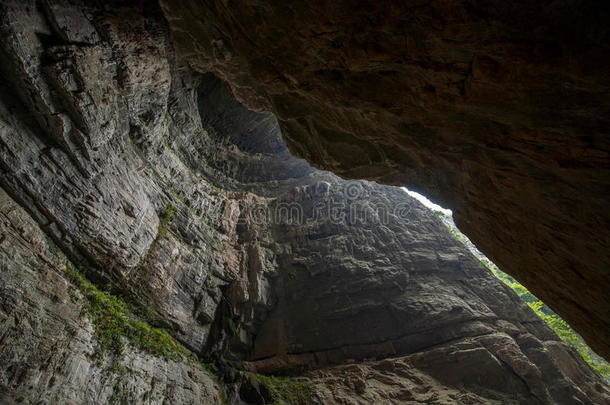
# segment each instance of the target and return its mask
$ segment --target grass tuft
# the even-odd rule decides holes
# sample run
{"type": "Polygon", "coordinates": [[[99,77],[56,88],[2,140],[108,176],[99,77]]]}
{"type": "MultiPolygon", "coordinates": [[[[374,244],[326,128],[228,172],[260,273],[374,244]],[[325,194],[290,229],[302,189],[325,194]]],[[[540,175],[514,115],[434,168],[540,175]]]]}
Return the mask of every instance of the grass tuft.
{"type": "Polygon", "coordinates": [[[585,342],[581,336],[572,329],[568,323],[555,313],[514,278],[498,269],[494,264],[487,260],[481,259],[481,263],[486,267],[499,279],[516,293],[536,314],[543,322],[557,334],[559,338],[569,346],[576,350],[589,366],[608,382],[610,382],[610,363],[600,356],[595,353],[585,342]]]}
{"type": "Polygon", "coordinates": [[[286,378],[250,373],[249,376],[252,381],[257,383],[264,387],[274,401],[271,405],[310,405],[314,404],[313,395],[313,384],[309,382],[296,381],[286,378]]]}
{"type": "Polygon", "coordinates": [[[77,270],[70,266],[66,266],[66,272],[81,291],[89,303],[87,310],[95,328],[95,336],[98,343],[97,351],[100,355],[109,352],[119,355],[123,353],[126,341],[138,348],[153,355],[176,361],[180,361],[193,356],[186,348],[179,343],[165,330],[153,327],[135,317],[123,299],[99,289],[77,270]]]}
{"type": "Polygon", "coordinates": [[[160,220],[158,230],[158,236],[161,237],[166,236],[167,232],[169,231],[169,227],[176,213],[176,209],[174,205],[168,204],[165,208],[163,212],[159,216],[160,220]]]}

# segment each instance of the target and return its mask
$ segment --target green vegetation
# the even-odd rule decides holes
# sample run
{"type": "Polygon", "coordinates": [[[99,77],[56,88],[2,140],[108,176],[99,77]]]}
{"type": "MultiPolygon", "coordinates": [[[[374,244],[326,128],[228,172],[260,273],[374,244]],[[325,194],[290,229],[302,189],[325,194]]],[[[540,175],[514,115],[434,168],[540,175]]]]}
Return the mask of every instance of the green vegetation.
{"type": "MultiPolygon", "coordinates": [[[[91,317],[95,330],[95,336],[98,345],[95,354],[100,361],[103,355],[107,353],[122,356],[126,342],[141,350],[156,356],[175,361],[187,361],[192,365],[199,364],[202,370],[210,376],[218,386],[221,404],[228,405],[228,400],[222,385],[215,374],[219,373],[214,363],[202,363],[186,348],[178,342],[165,330],[153,327],[135,316],[134,312],[124,300],[106,291],[101,290],[69,263],[66,263],[65,271],[87,300],[87,314],[91,317]]],[[[112,363],[112,372],[121,373],[125,371],[115,357],[112,363]]]]}
{"type": "Polygon", "coordinates": [[[66,266],[66,271],[88,301],[88,306],[87,310],[95,328],[95,336],[98,343],[98,354],[112,352],[119,355],[123,352],[126,341],[142,350],[157,356],[176,361],[192,358],[192,354],[183,346],[179,343],[165,330],[153,327],[135,317],[124,300],[100,289],[93,284],[77,270],[70,266],[66,266]]]}
{"type": "Polygon", "coordinates": [[[450,231],[455,238],[460,242],[464,244],[465,244],[465,240],[462,234],[456,228],[449,226],[447,226],[450,231]]]}
{"type": "Polygon", "coordinates": [[[170,225],[176,213],[176,209],[174,205],[168,204],[164,210],[160,215],[160,220],[158,230],[158,237],[162,237],[166,235],[169,229],[169,225],[170,225]]]}
{"type": "Polygon", "coordinates": [[[266,389],[274,402],[270,405],[310,405],[314,404],[313,399],[313,391],[312,384],[308,382],[304,382],[272,376],[268,376],[251,373],[249,375],[252,381],[259,384],[266,389]]]}
{"type": "Polygon", "coordinates": [[[445,220],[447,217],[447,215],[441,211],[437,210],[433,210],[433,213],[443,220],[443,222],[445,225],[449,230],[454,237],[455,239],[464,244],[466,244],[466,241],[464,235],[456,228],[448,224],[445,220]]]}
{"type": "MultiPolygon", "coordinates": [[[[568,345],[575,349],[586,362],[598,373],[606,380],[610,382],[610,364],[604,359],[591,350],[581,337],[560,317],[515,279],[507,274],[501,271],[492,263],[489,260],[481,259],[481,263],[487,267],[494,275],[513,290],[559,337],[563,341],[568,345]]],[[[465,244],[465,236],[456,228],[451,226],[445,222],[445,224],[455,238],[459,241],[465,244]]],[[[445,218],[445,213],[435,210],[434,213],[442,219],[445,218]]]]}
{"type": "Polygon", "coordinates": [[[498,278],[517,293],[522,300],[527,303],[538,316],[568,345],[575,349],[588,364],[607,381],[610,381],[610,363],[593,352],[579,335],[560,317],[516,280],[512,277],[501,271],[490,261],[484,259],[480,261],[498,278]]]}
{"type": "Polygon", "coordinates": [[[170,190],[171,194],[177,199],[181,202],[186,204],[186,197],[182,194],[183,193],[174,187],[173,186],[170,190]]]}
{"type": "Polygon", "coordinates": [[[208,374],[212,376],[216,376],[218,373],[218,369],[215,363],[211,362],[200,362],[201,366],[204,371],[208,374]]]}
{"type": "Polygon", "coordinates": [[[228,326],[232,336],[237,336],[239,333],[237,326],[233,320],[234,319],[229,318],[228,321],[228,326]]]}

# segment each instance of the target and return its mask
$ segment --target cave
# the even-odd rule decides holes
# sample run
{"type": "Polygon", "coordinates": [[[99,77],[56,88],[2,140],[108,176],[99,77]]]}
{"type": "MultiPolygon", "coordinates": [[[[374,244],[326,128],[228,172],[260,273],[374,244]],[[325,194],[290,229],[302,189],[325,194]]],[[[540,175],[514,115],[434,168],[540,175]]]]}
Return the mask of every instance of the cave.
{"type": "Polygon", "coordinates": [[[608,160],[609,94],[607,5],[585,0],[561,0],[545,5],[522,1],[357,2],[320,0],[315,2],[165,1],[2,0],[0,6],[0,394],[1,404],[348,404],[610,404],[610,345],[608,160]],[[431,205],[419,192],[442,206],[431,205]]]}

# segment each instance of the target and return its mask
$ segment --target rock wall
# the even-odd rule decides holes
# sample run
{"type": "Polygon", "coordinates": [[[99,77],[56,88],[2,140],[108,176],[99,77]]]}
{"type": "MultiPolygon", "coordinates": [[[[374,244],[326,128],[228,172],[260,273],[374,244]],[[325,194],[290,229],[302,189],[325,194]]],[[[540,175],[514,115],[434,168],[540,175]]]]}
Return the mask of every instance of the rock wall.
{"type": "Polygon", "coordinates": [[[3,191],[0,191],[0,232],[2,236],[0,247],[1,270],[0,279],[0,404],[104,404],[167,403],[184,404],[221,403],[218,385],[202,368],[196,365],[159,358],[130,347],[120,357],[96,355],[96,341],[92,324],[85,311],[86,301],[80,291],[76,289],[65,273],[67,259],[48,238],[29,215],[3,191]]]}
{"type": "Polygon", "coordinates": [[[280,207],[296,203],[303,208],[303,221],[296,221],[294,216],[280,216],[273,227],[273,251],[280,270],[274,286],[278,301],[256,334],[246,368],[260,372],[323,369],[307,375],[327,389],[324,403],[423,403],[425,398],[444,398],[443,403],[468,403],[466,397],[477,403],[571,404],[608,401],[605,388],[598,392],[593,375],[513,292],[496,278],[452,235],[436,215],[400,189],[366,182],[329,181],[296,189],[277,198],[273,204],[280,207]],[[435,382],[417,392],[418,378],[435,382]],[[352,399],[343,399],[348,392],[352,399]]]}
{"type": "Polygon", "coordinates": [[[524,0],[378,1],[240,1],[172,2],[160,1],[170,25],[175,46],[196,70],[213,72],[230,83],[237,97],[253,109],[275,112],[292,153],[319,167],[346,177],[379,181],[420,190],[453,210],[457,224],[484,253],[569,321],[601,355],[610,356],[610,273],[610,211],[607,198],[610,182],[610,162],[608,136],[610,110],[608,3],[585,0],[561,0],[548,4],[524,0]]]}
{"type": "Polygon", "coordinates": [[[0,401],[10,403],[220,403],[222,387],[195,362],[167,360],[128,345],[120,359],[92,359],[97,337],[82,294],[64,273],[66,263],[80,265],[96,285],[115,291],[145,311],[155,326],[165,329],[202,360],[217,362],[231,404],[258,403],[245,393],[248,372],[287,373],[312,381],[315,393],[311,403],[403,403],[442,400],[446,403],[607,404],[610,393],[601,380],[508,290],[451,237],[441,221],[398,188],[362,181],[351,182],[315,169],[289,154],[273,115],[246,110],[233,96],[228,86],[211,74],[195,74],[174,52],[166,24],[156,3],[3,1],[0,5],[1,54],[0,111],[0,279],[0,401]]]}

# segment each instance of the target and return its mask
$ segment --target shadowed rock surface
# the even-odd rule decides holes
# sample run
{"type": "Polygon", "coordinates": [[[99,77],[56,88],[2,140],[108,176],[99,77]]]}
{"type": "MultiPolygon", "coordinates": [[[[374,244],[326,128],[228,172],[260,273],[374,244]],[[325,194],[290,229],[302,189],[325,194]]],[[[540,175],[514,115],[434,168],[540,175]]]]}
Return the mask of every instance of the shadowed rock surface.
{"type": "Polygon", "coordinates": [[[220,403],[224,388],[233,404],[260,403],[246,398],[246,371],[292,374],[313,383],[313,404],[407,403],[610,404],[608,388],[592,370],[462,246],[454,240],[442,222],[399,188],[362,181],[346,181],[290,156],[273,115],[246,110],[232,95],[228,86],[211,74],[196,74],[175,55],[163,15],[155,4],[107,3],[3,1],[0,5],[1,56],[0,109],[0,287],[0,403],[116,403],[220,403]],[[147,353],[127,343],[123,353],[95,359],[96,333],[82,294],[64,273],[70,263],[79,265],[98,286],[106,286],[146,311],[153,325],[165,329],[202,360],[215,360],[220,366],[221,384],[194,362],[170,360],[147,353]]]}
{"type": "MultiPolygon", "coordinates": [[[[357,396],[343,403],[409,403],[405,390],[411,393],[413,403],[424,403],[424,399],[443,395],[442,390],[458,386],[462,394],[476,398],[473,403],[530,403],[569,404],[592,401],[598,394],[587,392],[587,377],[576,377],[586,369],[513,292],[496,278],[448,232],[440,218],[399,189],[366,182],[330,182],[296,189],[277,198],[272,204],[279,206],[297,203],[303,208],[304,221],[295,224],[294,217],[281,217],[273,227],[273,245],[267,251],[273,251],[280,270],[274,285],[277,303],[256,334],[246,368],[261,372],[271,372],[321,368],[341,364],[388,358],[398,360],[326,369],[309,375],[322,378],[322,386],[328,385],[331,392],[325,403],[338,403],[344,389],[357,396]],[[408,374],[433,379],[440,384],[416,394],[399,383],[408,374]],[[338,387],[333,379],[351,373],[355,369],[355,383],[350,376],[346,387],[338,387]],[[571,375],[569,363],[582,370],[571,375]],[[374,375],[384,372],[389,381],[374,375]]],[[[450,394],[443,403],[452,403],[450,394]]],[[[609,400],[601,395],[599,401],[609,400]]]]}
{"type": "Polygon", "coordinates": [[[177,2],[160,0],[177,50],[197,71],[211,71],[230,83],[235,95],[252,109],[275,112],[292,153],[319,167],[346,177],[374,180],[421,190],[454,211],[456,223],[481,250],[505,271],[511,274],[573,325],[599,353],[610,356],[610,234],[610,208],[607,197],[610,190],[610,82],[607,72],[610,65],[609,8],[607,1],[565,0],[546,2],[489,0],[399,1],[225,1],[177,2]]]}

